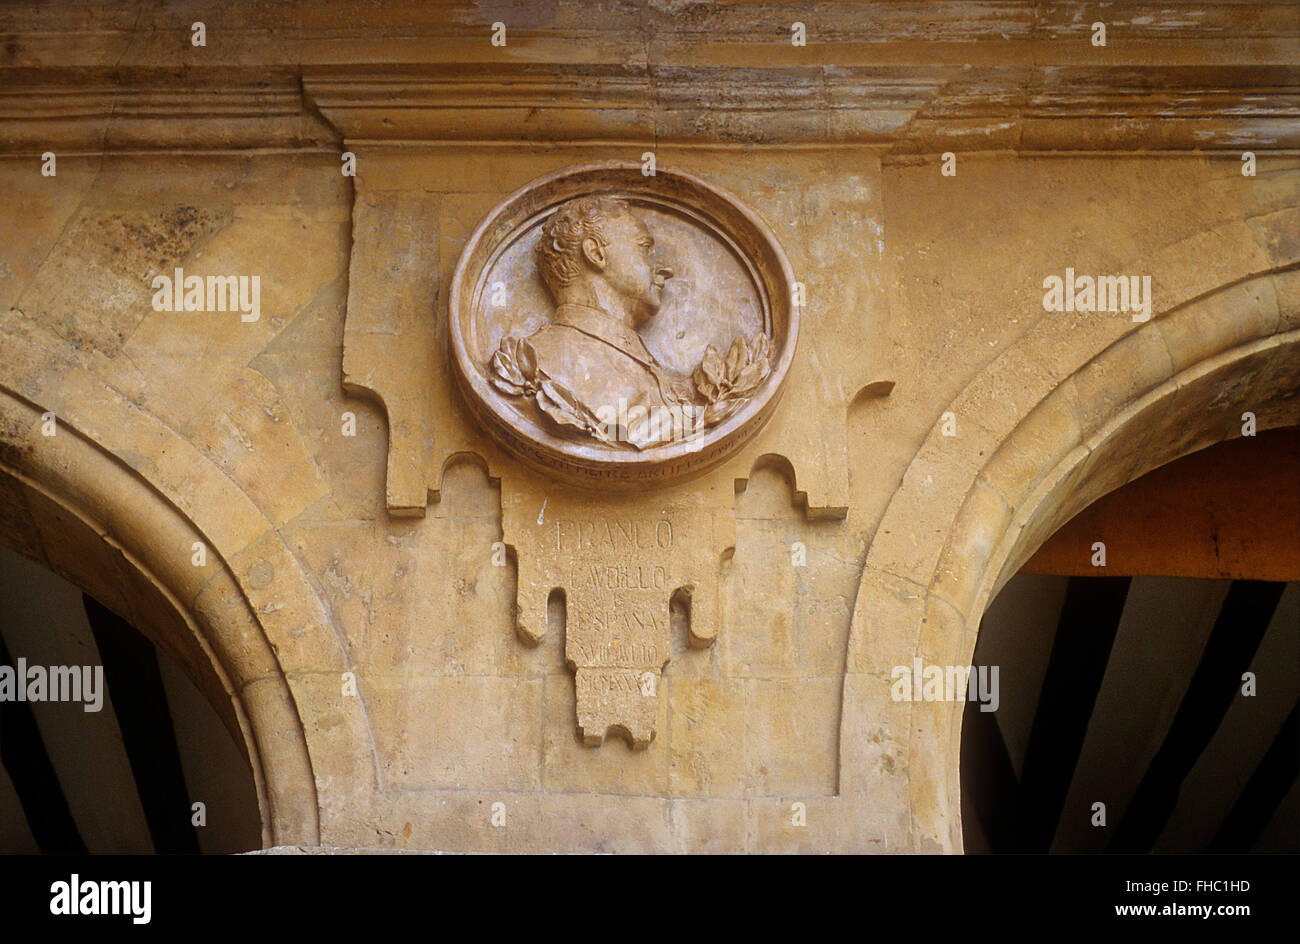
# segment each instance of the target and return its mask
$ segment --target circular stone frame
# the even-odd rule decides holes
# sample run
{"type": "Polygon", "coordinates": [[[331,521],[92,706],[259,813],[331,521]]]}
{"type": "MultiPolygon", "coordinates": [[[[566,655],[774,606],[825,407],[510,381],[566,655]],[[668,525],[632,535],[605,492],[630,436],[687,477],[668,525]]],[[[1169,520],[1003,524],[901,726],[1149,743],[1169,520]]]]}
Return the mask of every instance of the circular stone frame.
{"type": "Polygon", "coordinates": [[[473,417],[509,452],[536,470],[580,486],[622,490],[668,483],[697,475],[730,457],[764,427],[777,406],[796,349],[799,318],[790,263],[768,225],[730,194],[691,175],[659,168],[654,175],[645,175],[639,162],[608,162],[565,169],[538,179],[508,196],[488,214],[471,235],[454,270],[448,300],[450,351],[455,377],[473,417]],[[514,407],[489,384],[487,365],[472,354],[469,339],[475,336],[475,325],[491,267],[509,247],[565,201],[587,195],[607,195],[682,216],[723,242],[746,268],[762,305],[765,327],[772,344],[772,369],[743,407],[691,440],[671,442],[637,452],[558,436],[514,407]]]}

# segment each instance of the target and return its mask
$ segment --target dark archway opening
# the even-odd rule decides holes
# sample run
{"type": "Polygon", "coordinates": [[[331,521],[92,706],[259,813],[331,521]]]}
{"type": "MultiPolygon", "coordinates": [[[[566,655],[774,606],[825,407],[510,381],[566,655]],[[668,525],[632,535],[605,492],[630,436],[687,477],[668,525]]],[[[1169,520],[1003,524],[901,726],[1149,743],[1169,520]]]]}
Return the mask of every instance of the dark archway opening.
{"type": "Polygon", "coordinates": [[[117,615],[45,567],[0,546],[0,670],[25,668],[23,693],[41,696],[19,700],[12,689],[0,702],[0,852],[55,853],[233,853],[261,848],[261,827],[256,790],[248,760],[216,712],[175,661],[117,615]]]}
{"type": "Polygon", "coordinates": [[[970,701],[964,712],[961,763],[964,839],[967,852],[1296,852],[1300,848],[1297,707],[1300,691],[1300,439],[1293,428],[1220,444],[1155,470],[1093,504],[1054,535],[999,594],[984,615],[972,665],[998,667],[1000,688],[996,712],[970,701]]]}

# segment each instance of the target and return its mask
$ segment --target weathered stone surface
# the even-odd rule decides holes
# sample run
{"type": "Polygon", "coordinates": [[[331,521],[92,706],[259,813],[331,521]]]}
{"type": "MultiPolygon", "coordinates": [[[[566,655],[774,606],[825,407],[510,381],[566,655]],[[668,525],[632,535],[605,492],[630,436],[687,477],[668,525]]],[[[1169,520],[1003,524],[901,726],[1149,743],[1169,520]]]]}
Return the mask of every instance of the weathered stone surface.
{"type": "Polygon", "coordinates": [[[1245,410],[1266,430],[1300,419],[1300,245],[1294,40],[1290,4],[1256,4],[1257,30],[1232,40],[1237,4],[1211,3],[1193,34],[1159,11],[1098,50],[1061,10],[960,3],[927,13],[923,38],[910,8],[822,6],[802,49],[741,3],[694,5],[516,4],[506,51],[490,46],[491,15],[465,4],[345,6],[323,1],[210,13],[208,48],[187,47],[190,13],[107,4],[81,11],[77,30],[46,6],[4,11],[0,31],[14,38],[0,72],[0,539],[85,587],[175,654],[241,744],[257,779],[265,845],[322,851],[605,852],[960,851],[960,703],[898,698],[897,667],[969,664],[981,615],[999,586],[1063,523],[1106,492],[1193,449],[1239,435],[1245,410]],[[605,495],[517,461],[457,390],[448,307],[454,267],[479,223],[520,186],[566,168],[645,157],[734,194],[773,234],[807,296],[783,394],[766,427],[698,477],[605,495]],[[1047,311],[1044,278],[1074,272],[1152,277],[1150,321],[1119,311],[1047,311]],[[259,276],[261,312],[154,310],[152,278],[179,268],[192,277],[259,276]],[[57,176],[41,175],[43,152],[58,154],[57,176]],[[1256,153],[1258,176],[1242,176],[1245,149],[1256,153]],[[356,177],[339,173],[344,151],[356,157],[356,177]]]}

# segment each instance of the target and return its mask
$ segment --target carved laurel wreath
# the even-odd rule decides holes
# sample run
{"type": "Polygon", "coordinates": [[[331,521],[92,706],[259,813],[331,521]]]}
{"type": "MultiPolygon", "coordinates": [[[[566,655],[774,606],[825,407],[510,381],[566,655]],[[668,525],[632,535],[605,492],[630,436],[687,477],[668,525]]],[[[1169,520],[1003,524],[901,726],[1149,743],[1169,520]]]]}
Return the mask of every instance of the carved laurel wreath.
{"type": "MultiPolygon", "coordinates": [[[[606,444],[621,445],[610,438],[608,428],[587,405],[538,366],[535,351],[526,337],[504,338],[490,361],[490,382],[497,390],[512,397],[532,398],[542,412],[564,431],[588,435],[606,444]]],[[[692,373],[689,385],[682,389],[683,401],[703,410],[703,425],[711,426],[721,422],[741,408],[771,371],[771,339],[765,334],[759,334],[749,343],[738,337],[732,343],[724,359],[711,344],[707,346],[701,362],[692,373]]]]}
{"type": "Polygon", "coordinates": [[[510,337],[503,340],[491,359],[492,375],[489,381],[501,392],[517,397],[533,397],[541,411],[561,427],[590,435],[602,442],[611,442],[606,429],[593,412],[570,391],[554,380],[542,369],[538,367],[535,351],[527,338],[510,337]]]}
{"type": "Polygon", "coordinates": [[[692,380],[697,398],[705,407],[704,421],[706,425],[712,425],[722,421],[744,405],[758,386],[770,373],[771,342],[767,334],[759,334],[748,345],[739,337],[734,339],[725,358],[720,357],[711,344],[706,347],[702,361],[692,374],[692,380]]]}

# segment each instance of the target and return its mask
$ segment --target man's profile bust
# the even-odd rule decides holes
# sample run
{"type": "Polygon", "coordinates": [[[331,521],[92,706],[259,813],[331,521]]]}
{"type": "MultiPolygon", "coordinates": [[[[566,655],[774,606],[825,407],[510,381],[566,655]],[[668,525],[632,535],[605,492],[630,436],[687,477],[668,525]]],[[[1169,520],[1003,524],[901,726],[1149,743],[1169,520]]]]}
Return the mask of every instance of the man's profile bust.
{"type": "Polygon", "coordinates": [[[719,419],[718,399],[727,400],[729,413],[768,372],[766,336],[761,334],[752,348],[738,339],[725,364],[710,347],[693,382],[672,377],[647,348],[637,330],[658,313],[664,281],[672,277],[672,270],[654,265],[654,240],[648,228],[624,200],[595,194],[563,203],[544,223],[536,247],[537,271],[557,304],[551,322],[527,337],[506,337],[492,359],[491,383],[501,392],[518,397],[533,397],[543,414],[565,433],[591,436],[603,442],[641,448],[688,437],[704,424],[708,409],[719,419]],[[717,375],[731,367],[746,368],[746,389],[717,389],[717,375]]]}

